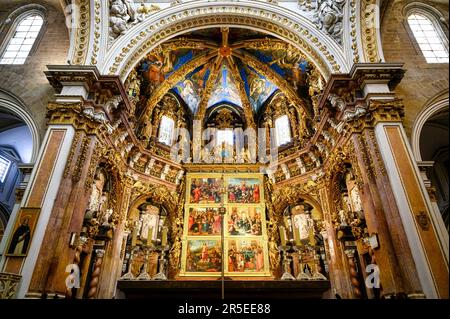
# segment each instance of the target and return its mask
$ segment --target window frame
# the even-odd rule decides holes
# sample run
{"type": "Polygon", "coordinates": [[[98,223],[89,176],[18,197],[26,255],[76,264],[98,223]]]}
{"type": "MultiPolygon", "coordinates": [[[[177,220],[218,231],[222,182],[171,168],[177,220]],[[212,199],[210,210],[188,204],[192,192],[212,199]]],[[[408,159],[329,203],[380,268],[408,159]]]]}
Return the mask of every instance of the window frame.
{"type": "Polygon", "coordinates": [[[176,127],[175,126],[176,124],[174,119],[169,116],[165,115],[164,114],[161,118],[158,129],[158,133],[157,140],[160,144],[171,147],[173,145],[175,136],[175,131],[176,127]],[[164,142],[161,141],[161,130],[164,117],[170,120],[173,125],[172,126],[172,130],[170,140],[170,144],[168,144],[164,142]]]}
{"type": "Polygon", "coordinates": [[[222,146],[223,141],[224,143],[225,141],[225,145],[234,147],[235,141],[235,137],[234,130],[231,128],[228,128],[224,129],[217,129],[216,132],[216,146],[222,146]],[[226,137],[230,137],[230,136],[225,136],[231,134],[231,139],[231,143],[232,144],[228,143],[227,139],[222,139],[222,143],[219,140],[219,134],[223,134],[219,132],[226,132],[226,133],[222,135],[226,137]]]}
{"type": "Polygon", "coordinates": [[[12,161],[6,157],[0,154],[0,161],[2,161],[6,162],[6,167],[5,172],[3,176],[0,175],[0,184],[3,184],[6,180],[8,176],[12,163],[12,161]]]}
{"type": "Polygon", "coordinates": [[[287,145],[291,143],[293,138],[292,133],[292,129],[289,117],[287,114],[284,114],[279,116],[274,120],[275,134],[275,138],[276,146],[279,148],[287,145]],[[277,123],[281,118],[284,118],[284,116],[287,120],[288,129],[289,135],[289,141],[288,141],[281,143],[279,141],[277,123]]]}
{"type": "Polygon", "coordinates": [[[43,21],[42,25],[26,58],[23,64],[16,64],[8,63],[0,64],[0,66],[21,66],[25,65],[29,62],[29,58],[35,54],[45,33],[46,28],[47,24],[47,16],[45,7],[35,4],[23,6],[12,12],[5,21],[5,25],[6,27],[8,22],[10,24],[7,30],[0,30],[0,38],[4,33],[5,35],[3,39],[0,44],[0,62],[11,40],[14,36],[19,25],[22,21],[31,16],[37,15],[41,17],[43,21]]]}
{"type": "Polygon", "coordinates": [[[411,3],[405,7],[403,12],[404,18],[404,24],[408,34],[414,47],[417,52],[417,54],[421,56],[427,64],[429,66],[437,65],[448,64],[448,62],[429,62],[425,56],[409,23],[409,17],[415,14],[423,16],[429,20],[433,26],[435,31],[440,39],[443,46],[449,56],[450,56],[449,39],[447,34],[443,28],[447,26],[441,21],[445,18],[434,8],[425,4],[421,3],[411,3]]]}

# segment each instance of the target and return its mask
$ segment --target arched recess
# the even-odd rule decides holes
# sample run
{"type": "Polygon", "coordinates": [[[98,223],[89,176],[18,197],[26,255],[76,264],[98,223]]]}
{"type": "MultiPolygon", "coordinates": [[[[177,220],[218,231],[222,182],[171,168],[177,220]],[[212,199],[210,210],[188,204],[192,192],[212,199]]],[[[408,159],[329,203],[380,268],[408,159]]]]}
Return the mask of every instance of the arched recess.
{"type": "Polygon", "coordinates": [[[310,21],[304,17],[278,5],[253,1],[231,2],[217,2],[196,1],[176,5],[159,11],[142,22],[129,29],[126,34],[118,38],[111,47],[99,68],[103,74],[119,75],[122,79],[126,78],[135,65],[143,58],[145,54],[165,41],[181,34],[203,28],[220,27],[234,27],[251,29],[272,35],[289,43],[301,50],[316,66],[327,80],[332,73],[344,73],[350,71],[350,65],[348,64],[342,49],[332,38],[320,30],[310,21]]]}
{"type": "Polygon", "coordinates": [[[437,219],[439,227],[445,235],[444,226],[448,234],[449,230],[449,179],[448,175],[449,151],[449,141],[448,134],[449,128],[448,124],[449,106],[449,90],[447,89],[430,100],[419,114],[414,122],[411,141],[414,156],[419,165],[427,169],[426,173],[428,181],[435,190],[436,211],[437,215],[441,215],[443,224],[441,224],[441,218],[437,219]]]}
{"type": "Polygon", "coordinates": [[[426,122],[435,115],[449,108],[449,90],[447,89],[439,93],[425,104],[424,108],[420,111],[415,120],[413,126],[411,138],[411,143],[414,156],[417,162],[422,162],[422,157],[420,149],[420,138],[422,130],[426,122]]]}
{"type": "Polygon", "coordinates": [[[32,117],[29,113],[25,104],[17,97],[11,93],[4,90],[0,89],[0,111],[4,110],[17,116],[26,124],[30,132],[32,139],[32,146],[31,158],[30,162],[33,163],[35,162],[37,157],[40,145],[40,139],[37,126],[32,117]]]}

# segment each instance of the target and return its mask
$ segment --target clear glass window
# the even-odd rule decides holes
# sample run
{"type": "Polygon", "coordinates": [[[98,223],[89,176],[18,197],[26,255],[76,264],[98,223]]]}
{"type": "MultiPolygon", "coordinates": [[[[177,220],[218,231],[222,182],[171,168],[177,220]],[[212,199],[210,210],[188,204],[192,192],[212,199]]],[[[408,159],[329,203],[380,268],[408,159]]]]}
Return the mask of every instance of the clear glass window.
{"type": "Polygon", "coordinates": [[[159,139],[158,137],[159,142],[168,145],[172,145],[174,132],[174,127],[175,125],[174,120],[166,116],[162,116],[159,132],[159,139]]]}
{"type": "Polygon", "coordinates": [[[9,170],[10,164],[11,166],[11,161],[1,156],[0,157],[0,181],[2,184],[5,180],[9,170]]]}
{"type": "Polygon", "coordinates": [[[287,115],[283,115],[275,120],[276,139],[277,145],[277,146],[281,146],[290,142],[291,140],[291,133],[289,119],[287,115]]]}
{"type": "Polygon", "coordinates": [[[0,64],[24,64],[26,59],[27,58],[43,24],[43,19],[38,15],[30,15],[23,19],[17,26],[15,32],[13,36],[10,40],[0,60],[0,64]]]}
{"type": "Polygon", "coordinates": [[[230,130],[218,130],[217,133],[217,145],[221,145],[224,143],[227,145],[233,145],[234,143],[234,139],[233,130],[229,129],[230,130]]]}
{"type": "Polygon", "coordinates": [[[408,16],[408,21],[409,25],[420,48],[425,58],[428,63],[448,63],[449,54],[448,53],[448,49],[444,43],[444,42],[431,20],[424,15],[415,13],[408,16]]]}

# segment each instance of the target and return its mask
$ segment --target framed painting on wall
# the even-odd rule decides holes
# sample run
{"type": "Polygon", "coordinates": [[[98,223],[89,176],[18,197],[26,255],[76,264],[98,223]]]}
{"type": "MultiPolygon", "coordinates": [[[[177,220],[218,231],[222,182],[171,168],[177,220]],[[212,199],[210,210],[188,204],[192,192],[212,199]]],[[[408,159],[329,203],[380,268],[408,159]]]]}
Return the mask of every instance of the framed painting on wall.
{"type": "Polygon", "coordinates": [[[6,252],[6,256],[26,256],[30,247],[37,221],[40,212],[40,208],[21,208],[18,213],[18,215],[13,228],[12,234],[9,241],[6,252]]]}

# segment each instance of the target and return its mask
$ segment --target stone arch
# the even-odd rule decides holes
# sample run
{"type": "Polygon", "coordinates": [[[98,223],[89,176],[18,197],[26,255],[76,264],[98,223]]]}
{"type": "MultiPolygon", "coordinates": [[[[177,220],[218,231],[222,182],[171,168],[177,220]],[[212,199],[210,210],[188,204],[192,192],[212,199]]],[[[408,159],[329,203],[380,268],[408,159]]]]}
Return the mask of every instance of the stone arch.
{"type": "Polygon", "coordinates": [[[285,212],[283,211],[289,206],[295,206],[299,204],[303,201],[311,205],[313,208],[317,213],[321,220],[323,219],[323,212],[322,207],[318,201],[316,200],[311,196],[305,193],[301,194],[299,194],[297,200],[295,201],[288,201],[284,202],[282,208],[281,212],[285,212]]]}
{"type": "Polygon", "coordinates": [[[268,3],[243,1],[238,3],[204,2],[199,1],[180,4],[160,11],[151,16],[145,21],[133,27],[123,36],[117,39],[110,49],[105,59],[105,63],[100,66],[101,73],[115,75],[119,75],[122,79],[126,78],[131,70],[142,58],[146,53],[165,41],[184,33],[202,28],[227,26],[251,29],[267,33],[284,40],[301,50],[313,62],[327,80],[332,73],[348,72],[350,68],[342,50],[336,42],[329,36],[316,28],[311,21],[285,8],[268,3]]]}
{"type": "Polygon", "coordinates": [[[40,139],[37,126],[31,114],[26,110],[28,109],[24,102],[23,102],[16,96],[6,90],[0,89],[0,110],[5,110],[12,113],[20,118],[27,126],[29,130],[32,137],[32,144],[33,146],[31,158],[31,163],[34,163],[36,160],[38,155],[40,144],[40,139]]]}
{"type": "Polygon", "coordinates": [[[426,122],[432,117],[443,110],[449,107],[449,90],[447,89],[438,94],[426,103],[424,107],[417,116],[414,122],[412,131],[411,140],[411,144],[413,152],[415,158],[418,162],[422,161],[422,156],[420,150],[420,138],[422,130],[426,122]]]}

